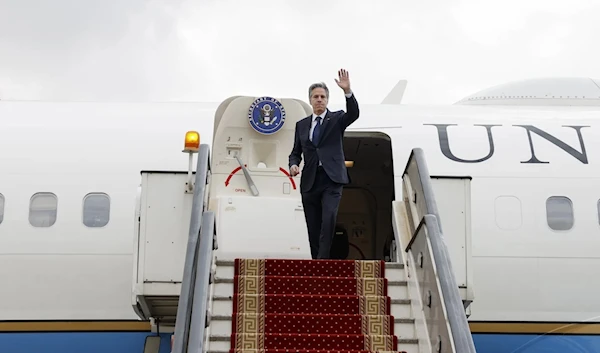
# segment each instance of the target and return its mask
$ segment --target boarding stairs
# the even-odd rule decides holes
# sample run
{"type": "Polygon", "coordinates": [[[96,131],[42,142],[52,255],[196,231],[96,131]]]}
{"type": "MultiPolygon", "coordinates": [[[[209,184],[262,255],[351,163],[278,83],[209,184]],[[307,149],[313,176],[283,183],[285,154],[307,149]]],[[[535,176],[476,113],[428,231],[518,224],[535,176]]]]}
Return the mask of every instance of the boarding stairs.
{"type": "MultiPolygon", "coordinates": [[[[402,199],[393,202],[393,221],[394,235],[388,261],[306,260],[307,256],[276,256],[272,251],[307,249],[299,225],[298,201],[285,180],[279,197],[268,196],[274,181],[267,170],[253,179],[242,160],[247,157],[249,165],[265,159],[267,166],[281,164],[282,158],[276,154],[293,136],[293,129],[279,132],[276,138],[247,133],[248,124],[239,121],[250,98],[231,97],[217,110],[214,145],[227,147],[214,152],[221,160],[212,164],[209,145],[199,145],[196,172],[142,171],[141,193],[138,203],[132,298],[132,306],[142,320],[149,320],[156,331],[174,333],[173,353],[282,353],[286,352],[311,353],[339,352],[476,353],[466,317],[473,299],[469,231],[469,178],[451,178],[433,177],[429,174],[423,151],[417,148],[412,151],[402,177],[402,199]],[[242,186],[226,189],[229,178],[225,172],[236,159],[251,193],[242,186]],[[268,222],[261,222],[261,214],[275,212],[280,219],[278,226],[290,234],[281,234],[269,228],[268,222]],[[259,252],[265,256],[247,256],[236,254],[232,249],[246,254],[259,252]]],[[[304,116],[310,107],[295,100],[284,101],[289,118],[304,116]]],[[[144,353],[163,353],[156,342],[152,345],[147,343],[144,353]]]]}
{"type": "MultiPolygon", "coordinates": [[[[404,175],[404,195],[412,195],[394,204],[395,246],[392,250],[392,262],[335,260],[220,259],[213,254],[218,247],[214,213],[206,209],[205,187],[209,179],[208,146],[203,145],[200,152],[198,169],[195,175],[196,189],[193,196],[189,235],[181,282],[159,296],[158,287],[137,286],[134,290],[134,306],[140,317],[163,323],[163,328],[174,322],[174,339],[173,353],[194,352],[235,352],[262,353],[346,351],[351,352],[391,351],[412,353],[447,352],[475,352],[464,310],[470,301],[465,299],[454,279],[448,253],[440,234],[438,218],[433,214],[426,214],[417,222],[419,210],[434,206],[432,194],[421,191],[430,188],[426,181],[428,176],[421,150],[415,149],[404,175]]],[[[158,204],[168,205],[163,198],[158,204]]],[[[147,179],[147,187],[154,187],[147,179]]]]}
{"type": "Polygon", "coordinates": [[[228,352],[232,350],[264,350],[274,352],[295,350],[380,351],[418,352],[418,341],[416,336],[414,319],[412,315],[403,265],[399,263],[386,263],[382,261],[237,259],[233,261],[216,261],[215,289],[212,299],[212,316],[207,351],[213,353],[228,352]],[[265,282],[261,291],[269,293],[261,297],[247,292],[256,293],[255,283],[265,282]],[[254,303],[260,304],[257,308],[254,303]]]}

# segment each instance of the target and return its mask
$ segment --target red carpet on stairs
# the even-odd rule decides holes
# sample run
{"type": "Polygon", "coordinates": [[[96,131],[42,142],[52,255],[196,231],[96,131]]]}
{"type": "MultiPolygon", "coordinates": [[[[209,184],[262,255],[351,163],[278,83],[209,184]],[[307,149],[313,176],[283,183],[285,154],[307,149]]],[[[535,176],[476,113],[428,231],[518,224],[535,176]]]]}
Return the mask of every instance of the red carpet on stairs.
{"type": "Polygon", "coordinates": [[[397,351],[398,345],[394,330],[394,319],[390,314],[390,299],[387,295],[387,281],[385,277],[385,263],[380,261],[328,260],[282,260],[236,259],[235,267],[231,345],[230,353],[331,353],[335,352],[354,353],[370,353],[380,351],[397,351]]]}
{"type": "Polygon", "coordinates": [[[389,297],[377,296],[366,297],[364,296],[342,296],[320,295],[244,295],[234,294],[234,312],[239,313],[278,313],[301,314],[348,314],[371,315],[387,315],[391,309],[391,301],[389,297]]]}

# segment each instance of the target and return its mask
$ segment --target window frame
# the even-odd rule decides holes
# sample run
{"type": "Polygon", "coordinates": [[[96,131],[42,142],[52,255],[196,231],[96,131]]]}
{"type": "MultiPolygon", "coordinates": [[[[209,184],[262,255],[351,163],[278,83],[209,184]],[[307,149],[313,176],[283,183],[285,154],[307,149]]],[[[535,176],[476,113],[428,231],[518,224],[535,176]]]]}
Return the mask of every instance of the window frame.
{"type": "Polygon", "coordinates": [[[54,226],[58,220],[58,197],[55,193],[49,192],[35,192],[31,197],[29,201],[28,220],[29,224],[33,227],[38,228],[50,228],[54,226]],[[55,206],[53,212],[55,213],[54,218],[54,222],[46,226],[44,225],[37,225],[32,222],[32,206],[35,199],[41,196],[51,196],[55,201],[55,206]]]}
{"type": "Polygon", "coordinates": [[[82,202],[81,219],[82,224],[87,228],[91,228],[93,229],[106,227],[110,223],[111,217],[111,207],[112,201],[110,197],[107,193],[101,192],[91,192],[86,194],[83,198],[82,202]],[[96,196],[105,197],[108,201],[108,209],[106,222],[101,226],[94,226],[86,224],[85,220],[86,210],[86,203],[87,199],[96,196]]]}
{"type": "Polygon", "coordinates": [[[515,195],[504,194],[502,195],[498,195],[494,200],[494,206],[493,204],[494,212],[494,221],[496,228],[502,231],[510,232],[514,232],[522,228],[524,223],[523,210],[523,202],[515,195]],[[502,212],[498,212],[507,209],[503,207],[498,207],[499,205],[501,206],[505,205],[501,202],[499,204],[499,200],[503,200],[505,199],[512,199],[516,200],[518,204],[519,210],[518,217],[519,215],[518,224],[516,227],[501,227],[498,221],[499,217],[499,214],[502,214],[502,212]]]}
{"type": "Polygon", "coordinates": [[[572,230],[575,226],[575,213],[573,201],[567,196],[562,196],[554,195],[550,196],[546,199],[545,206],[546,224],[549,229],[555,232],[568,232],[572,230]],[[568,201],[570,208],[570,217],[571,221],[570,225],[568,229],[556,229],[552,227],[551,223],[551,219],[553,219],[549,217],[549,208],[548,206],[551,201],[558,199],[562,201],[568,201]]]}

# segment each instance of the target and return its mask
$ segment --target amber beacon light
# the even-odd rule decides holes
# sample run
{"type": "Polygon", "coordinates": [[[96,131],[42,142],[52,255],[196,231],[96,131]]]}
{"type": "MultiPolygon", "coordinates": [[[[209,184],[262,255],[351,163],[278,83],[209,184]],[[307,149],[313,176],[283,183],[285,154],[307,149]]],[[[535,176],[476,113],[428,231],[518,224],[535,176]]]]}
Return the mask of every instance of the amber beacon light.
{"type": "Polygon", "coordinates": [[[188,131],[185,135],[185,139],[184,148],[182,152],[190,154],[189,155],[188,176],[188,180],[186,184],[186,193],[190,193],[193,192],[193,155],[199,151],[200,141],[200,137],[198,131],[188,131]]]}
{"type": "Polygon", "coordinates": [[[199,133],[196,131],[187,131],[185,137],[185,141],[184,148],[183,152],[192,153],[198,152],[199,151],[200,139],[199,133]]]}

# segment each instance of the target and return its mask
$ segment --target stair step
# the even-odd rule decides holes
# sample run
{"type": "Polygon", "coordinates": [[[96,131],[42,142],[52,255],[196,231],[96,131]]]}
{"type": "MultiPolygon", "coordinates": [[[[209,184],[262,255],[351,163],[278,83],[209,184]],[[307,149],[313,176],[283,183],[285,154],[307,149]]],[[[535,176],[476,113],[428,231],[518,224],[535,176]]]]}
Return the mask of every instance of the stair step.
{"type": "MultiPolygon", "coordinates": [[[[214,287],[214,295],[220,296],[224,296],[231,295],[231,293],[234,293],[235,287],[236,282],[234,278],[222,278],[216,277],[214,280],[215,289],[214,287]]],[[[393,298],[398,298],[407,299],[408,297],[407,281],[401,281],[387,280],[387,295],[393,298]]],[[[341,281],[344,282],[349,282],[349,278],[347,281],[341,281]]]]}
{"type": "MultiPolygon", "coordinates": [[[[211,335],[209,339],[210,345],[209,352],[229,352],[230,350],[232,337],[229,335],[211,335]]],[[[410,353],[418,353],[418,339],[405,339],[397,338],[398,347],[396,351],[406,351],[410,353]]],[[[299,349],[290,347],[287,350],[294,353],[299,349]]],[[[387,350],[380,350],[380,351],[395,352],[391,348],[387,350]]],[[[338,351],[338,349],[333,348],[332,351],[338,351]]],[[[347,349],[343,349],[340,351],[344,351],[347,349]]]]}
{"type": "MultiPolygon", "coordinates": [[[[227,316],[231,317],[233,314],[233,297],[230,295],[222,295],[218,296],[214,296],[211,311],[213,315],[218,316],[227,316]]],[[[411,300],[407,299],[391,299],[391,308],[390,315],[400,318],[412,318],[411,300]]]]}
{"type": "MultiPolygon", "coordinates": [[[[406,281],[405,271],[404,270],[404,264],[400,263],[392,262],[385,262],[385,276],[388,280],[401,281],[406,281]]],[[[216,278],[234,278],[235,272],[235,260],[216,260],[216,278]]]]}
{"type": "MultiPolygon", "coordinates": [[[[217,266],[228,267],[226,266],[234,267],[235,265],[235,260],[231,260],[217,259],[215,262],[217,266]]],[[[404,264],[399,262],[384,262],[387,271],[388,268],[393,269],[402,269],[404,268],[404,264]]],[[[295,261],[300,261],[298,260],[292,260],[295,261]]]]}
{"type": "MultiPolygon", "coordinates": [[[[308,343],[316,345],[315,349],[334,350],[350,350],[348,349],[335,347],[339,344],[348,344],[356,348],[351,350],[359,350],[363,348],[364,335],[331,335],[331,337],[327,335],[301,335],[267,334],[259,336],[264,337],[265,345],[269,345],[275,349],[286,349],[294,351],[301,349],[308,349],[304,345],[308,343]],[[276,348],[278,346],[284,344],[288,345],[286,347],[276,348]],[[326,344],[333,345],[327,348],[326,344]]],[[[209,340],[211,343],[210,350],[227,350],[231,349],[232,339],[231,335],[211,335],[209,340]]],[[[393,337],[389,336],[384,341],[383,336],[371,336],[374,347],[373,351],[385,351],[390,352],[397,351],[389,347],[387,349],[383,349],[384,343],[391,344],[393,337]]],[[[398,350],[407,350],[406,345],[415,344],[419,343],[417,339],[405,339],[395,338],[398,345],[398,350]]],[[[258,341],[255,335],[246,335],[242,334],[233,338],[253,343],[258,341]]]]}
{"type": "MultiPolygon", "coordinates": [[[[232,316],[220,315],[213,315],[211,320],[220,321],[230,321],[232,320],[232,316]]],[[[394,318],[394,322],[397,323],[414,323],[416,319],[412,318],[394,318]]],[[[281,315],[286,315],[284,314],[278,314],[281,315]]],[[[312,315],[316,315],[318,314],[314,314],[312,315]]]]}
{"type": "MultiPolygon", "coordinates": [[[[416,338],[416,333],[414,328],[415,318],[404,317],[406,318],[393,318],[393,325],[394,329],[393,334],[400,338],[416,338]]],[[[225,315],[216,315],[211,317],[211,333],[215,335],[230,335],[232,332],[232,317],[225,315]]],[[[340,317],[344,315],[336,315],[340,317]]],[[[289,320],[293,322],[293,319],[289,320]]]]}

